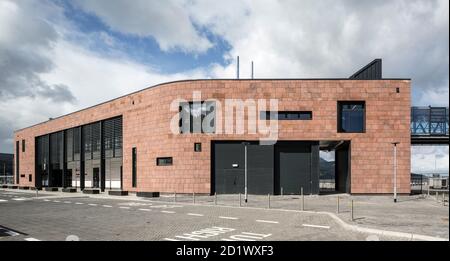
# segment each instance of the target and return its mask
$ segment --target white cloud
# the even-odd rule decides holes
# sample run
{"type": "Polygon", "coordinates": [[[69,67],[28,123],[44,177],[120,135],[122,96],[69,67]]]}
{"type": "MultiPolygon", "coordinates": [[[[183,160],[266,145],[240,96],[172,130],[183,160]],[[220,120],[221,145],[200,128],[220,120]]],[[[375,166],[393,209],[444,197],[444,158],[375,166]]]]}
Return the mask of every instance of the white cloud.
{"type": "Polygon", "coordinates": [[[56,45],[52,53],[55,65],[55,69],[48,73],[40,75],[42,78],[49,82],[59,82],[72,87],[72,91],[79,101],[74,107],[81,108],[94,105],[100,102],[104,101],[163,82],[181,79],[194,78],[205,78],[206,76],[202,70],[197,70],[174,74],[161,74],[152,70],[145,66],[125,59],[116,59],[107,57],[103,57],[67,41],[61,40],[56,45]]]}
{"type": "MultiPolygon", "coordinates": [[[[267,78],[305,77],[347,77],[375,58],[384,58],[384,77],[397,77],[412,78],[413,89],[424,99],[413,101],[415,105],[427,105],[436,98],[439,105],[448,105],[448,99],[449,41],[449,25],[448,1],[444,0],[426,1],[422,0],[370,1],[348,0],[337,3],[333,0],[316,1],[312,0],[294,1],[226,1],[218,3],[205,0],[196,0],[188,9],[193,20],[208,27],[211,31],[221,36],[229,42],[232,48],[226,57],[233,59],[239,54],[241,62],[241,76],[250,77],[250,60],[255,61],[255,76],[267,78]]],[[[236,66],[234,62],[224,67],[217,66],[213,70],[216,75],[234,77],[236,66]]]]}
{"type": "Polygon", "coordinates": [[[157,83],[179,79],[214,77],[220,78],[235,77],[235,56],[241,55],[241,77],[250,77],[250,60],[255,61],[255,76],[279,78],[296,77],[347,77],[374,58],[384,58],[384,71],[386,77],[412,77],[414,87],[419,94],[415,104],[448,106],[449,63],[448,46],[448,0],[423,1],[419,0],[375,1],[346,0],[338,4],[333,0],[310,1],[233,1],[184,0],[180,1],[118,1],[93,1],[77,0],[77,6],[96,15],[113,30],[141,37],[154,37],[163,51],[181,50],[193,54],[203,53],[214,45],[197,28],[205,29],[226,40],[231,47],[230,51],[223,54],[230,64],[223,66],[215,64],[207,68],[198,68],[191,71],[172,74],[163,74],[149,66],[138,63],[114,48],[124,44],[106,32],[83,33],[65,17],[62,8],[51,1],[18,1],[0,0],[0,96],[9,95],[9,99],[0,100],[0,119],[3,124],[0,128],[0,151],[9,151],[12,130],[116,97],[157,83]],[[90,49],[99,40],[111,48],[111,52],[102,56],[90,49]],[[67,97],[58,103],[43,98],[42,94],[50,92],[59,97],[67,97]]]}
{"type": "Polygon", "coordinates": [[[434,173],[445,174],[449,174],[449,146],[435,146],[437,145],[431,146],[412,146],[411,153],[412,151],[411,160],[411,171],[415,173],[433,174],[434,173]]]}
{"type": "Polygon", "coordinates": [[[165,51],[176,49],[191,53],[202,53],[212,47],[212,43],[204,36],[199,33],[191,22],[189,15],[185,10],[184,1],[176,1],[172,0],[160,1],[134,0],[133,2],[120,0],[76,0],[75,3],[84,10],[96,15],[107,25],[113,30],[123,33],[144,37],[152,36],[158,43],[161,49],[165,51]]]}

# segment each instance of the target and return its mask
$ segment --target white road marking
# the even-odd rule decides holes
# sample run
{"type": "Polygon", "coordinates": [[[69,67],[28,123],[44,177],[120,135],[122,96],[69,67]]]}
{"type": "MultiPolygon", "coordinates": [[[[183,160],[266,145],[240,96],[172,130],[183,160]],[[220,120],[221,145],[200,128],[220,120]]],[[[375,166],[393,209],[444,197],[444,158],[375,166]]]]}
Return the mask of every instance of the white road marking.
{"type": "Polygon", "coordinates": [[[164,210],[160,212],[164,213],[173,214],[177,212],[171,211],[164,211],[164,210]]]}
{"type": "Polygon", "coordinates": [[[64,201],[63,203],[69,204],[73,203],[69,201],[64,201]]]}
{"type": "Polygon", "coordinates": [[[6,200],[0,199],[0,202],[7,202],[9,200],[6,200]]]}
{"type": "Polygon", "coordinates": [[[18,201],[23,201],[28,199],[26,198],[13,198],[13,200],[18,201]]]}
{"type": "Polygon", "coordinates": [[[58,203],[60,203],[62,201],[54,200],[53,201],[53,202],[58,203]]]}
{"type": "Polygon", "coordinates": [[[238,220],[240,218],[234,217],[220,216],[219,217],[219,218],[224,219],[234,220],[238,220]]]}
{"type": "Polygon", "coordinates": [[[130,207],[121,206],[118,208],[125,209],[130,209],[130,207]]]}
{"type": "Polygon", "coordinates": [[[269,237],[273,234],[262,234],[247,232],[242,232],[241,234],[233,235],[227,238],[223,238],[220,240],[225,241],[254,241],[263,239],[267,237],[269,237]]]}
{"type": "Polygon", "coordinates": [[[171,241],[182,241],[180,240],[170,238],[164,238],[164,240],[171,241]]]}
{"type": "Polygon", "coordinates": [[[85,203],[79,202],[74,203],[77,205],[83,205],[85,203]]]}
{"type": "Polygon", "coordinates": [[[91,206],[99,206],[96,204],[91,204],[93,203],[87,205],[91,206]]]}
{"type": "Polygon", "coordinates": [[[29,237],[31,238],[26,238],[23,240],[28,241],[41,241],[41,240],[34,238],[33,238],[29,237]]]}
{"type": "Polygon", "coordinates": [[[279,224],[279,222],[277,221],[263,220],[256,220],[256,222],[266,223],[279,224]]]}
{"type": "Polygon", "coordinates": [[[326,229],[330,229],[330,226],[313,225],[309,224],[302,224],[302,226],[307,227],[321,228],[326,229]]]}
{"type": "Polygon", "coordinates": [[[42,201],[49,202],[51,200],[45,199],[42,201]]]}
{"type": "Polygon", "coordinates": [[[151,209],[147,209],[141,208],[137,210],[144,211],[151,211],[151,209]]]}
{"type": "Polygon", "coordinates": [[[187,215],[192,216],[205,216],[203,214],[191,213],[187,213],[187,215]]]}
{"type": "Polygon", "coordinates": [[[109,208],[113,207],[110,205],[101,205],[104,207],[109,208]]]}

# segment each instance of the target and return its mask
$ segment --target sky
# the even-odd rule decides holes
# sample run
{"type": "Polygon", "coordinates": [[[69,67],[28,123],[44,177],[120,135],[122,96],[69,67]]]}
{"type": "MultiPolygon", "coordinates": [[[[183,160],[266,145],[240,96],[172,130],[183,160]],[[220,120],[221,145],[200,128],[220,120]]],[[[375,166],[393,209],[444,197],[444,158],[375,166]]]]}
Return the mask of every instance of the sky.
{"type": "MultiPolygon", "coordinates": [[[[412,78],[412,105],[448,106],[449,90],[449,5],[448,0],[341,0],[288,0],[284,1],[268,0],[249,1],[173,0],[159,1],[137,0],[0,0],[0,152],[13,152],[13,130],[18,129],[160,83],[180,79],[217,78],[236,78],[236,56],[240,55],[241,77],[250,77],[250,62],[254,61],[256,78],[284,78],[347,77],[375,58],[383,58],[383,77],[412,78]]],[[[448,145],[443,148],[430,148],[445,165],[448,173],[448,145]]],[[[415,155],[428,155],[430,149],[413,149],[415,155]]]]}

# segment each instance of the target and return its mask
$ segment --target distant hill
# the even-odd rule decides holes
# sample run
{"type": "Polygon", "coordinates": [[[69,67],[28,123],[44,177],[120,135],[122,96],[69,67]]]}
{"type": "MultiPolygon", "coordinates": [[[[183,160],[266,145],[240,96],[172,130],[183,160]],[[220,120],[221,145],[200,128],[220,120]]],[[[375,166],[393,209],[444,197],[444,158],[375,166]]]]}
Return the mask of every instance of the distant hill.
{"type": "Polygon", "coordinates": [[[321,158],[320,159],[320,179],[334,179],[335,175],[335,162],[333,161],[329,162],[321,158]]]}

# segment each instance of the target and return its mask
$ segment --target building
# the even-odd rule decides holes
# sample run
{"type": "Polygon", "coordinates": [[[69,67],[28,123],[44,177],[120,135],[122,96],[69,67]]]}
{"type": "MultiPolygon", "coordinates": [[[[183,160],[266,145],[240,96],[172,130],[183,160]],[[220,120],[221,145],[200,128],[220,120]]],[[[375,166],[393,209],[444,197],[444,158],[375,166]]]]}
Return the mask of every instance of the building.
{"type": "Polygon", "coordinates": [[[0,153],[0,184],[10,184],[14,183],[13,178],[13,161],[14,155],[12,154],[0,153]]]}
{"type": "Polygon", "coordinates": [[[304,193],[319,193],[319,150],[335,151],[336,190],[354,194],[393,193],[394,142],[396,146],[397,192],[410,194],[410,79],[385,79],[381,73],[381,62],[378,58],[347,79],[229,79],[189,80],[164,83],[14,132],[16,183],[27,186],[69,187],[111,189],[120,189],[132,192],[203,193],[243,193],[246,179],[250,194],[297,194],[303,187],[304,193]],[[243,107],[246,115],[239,114],[243,107]]]}

